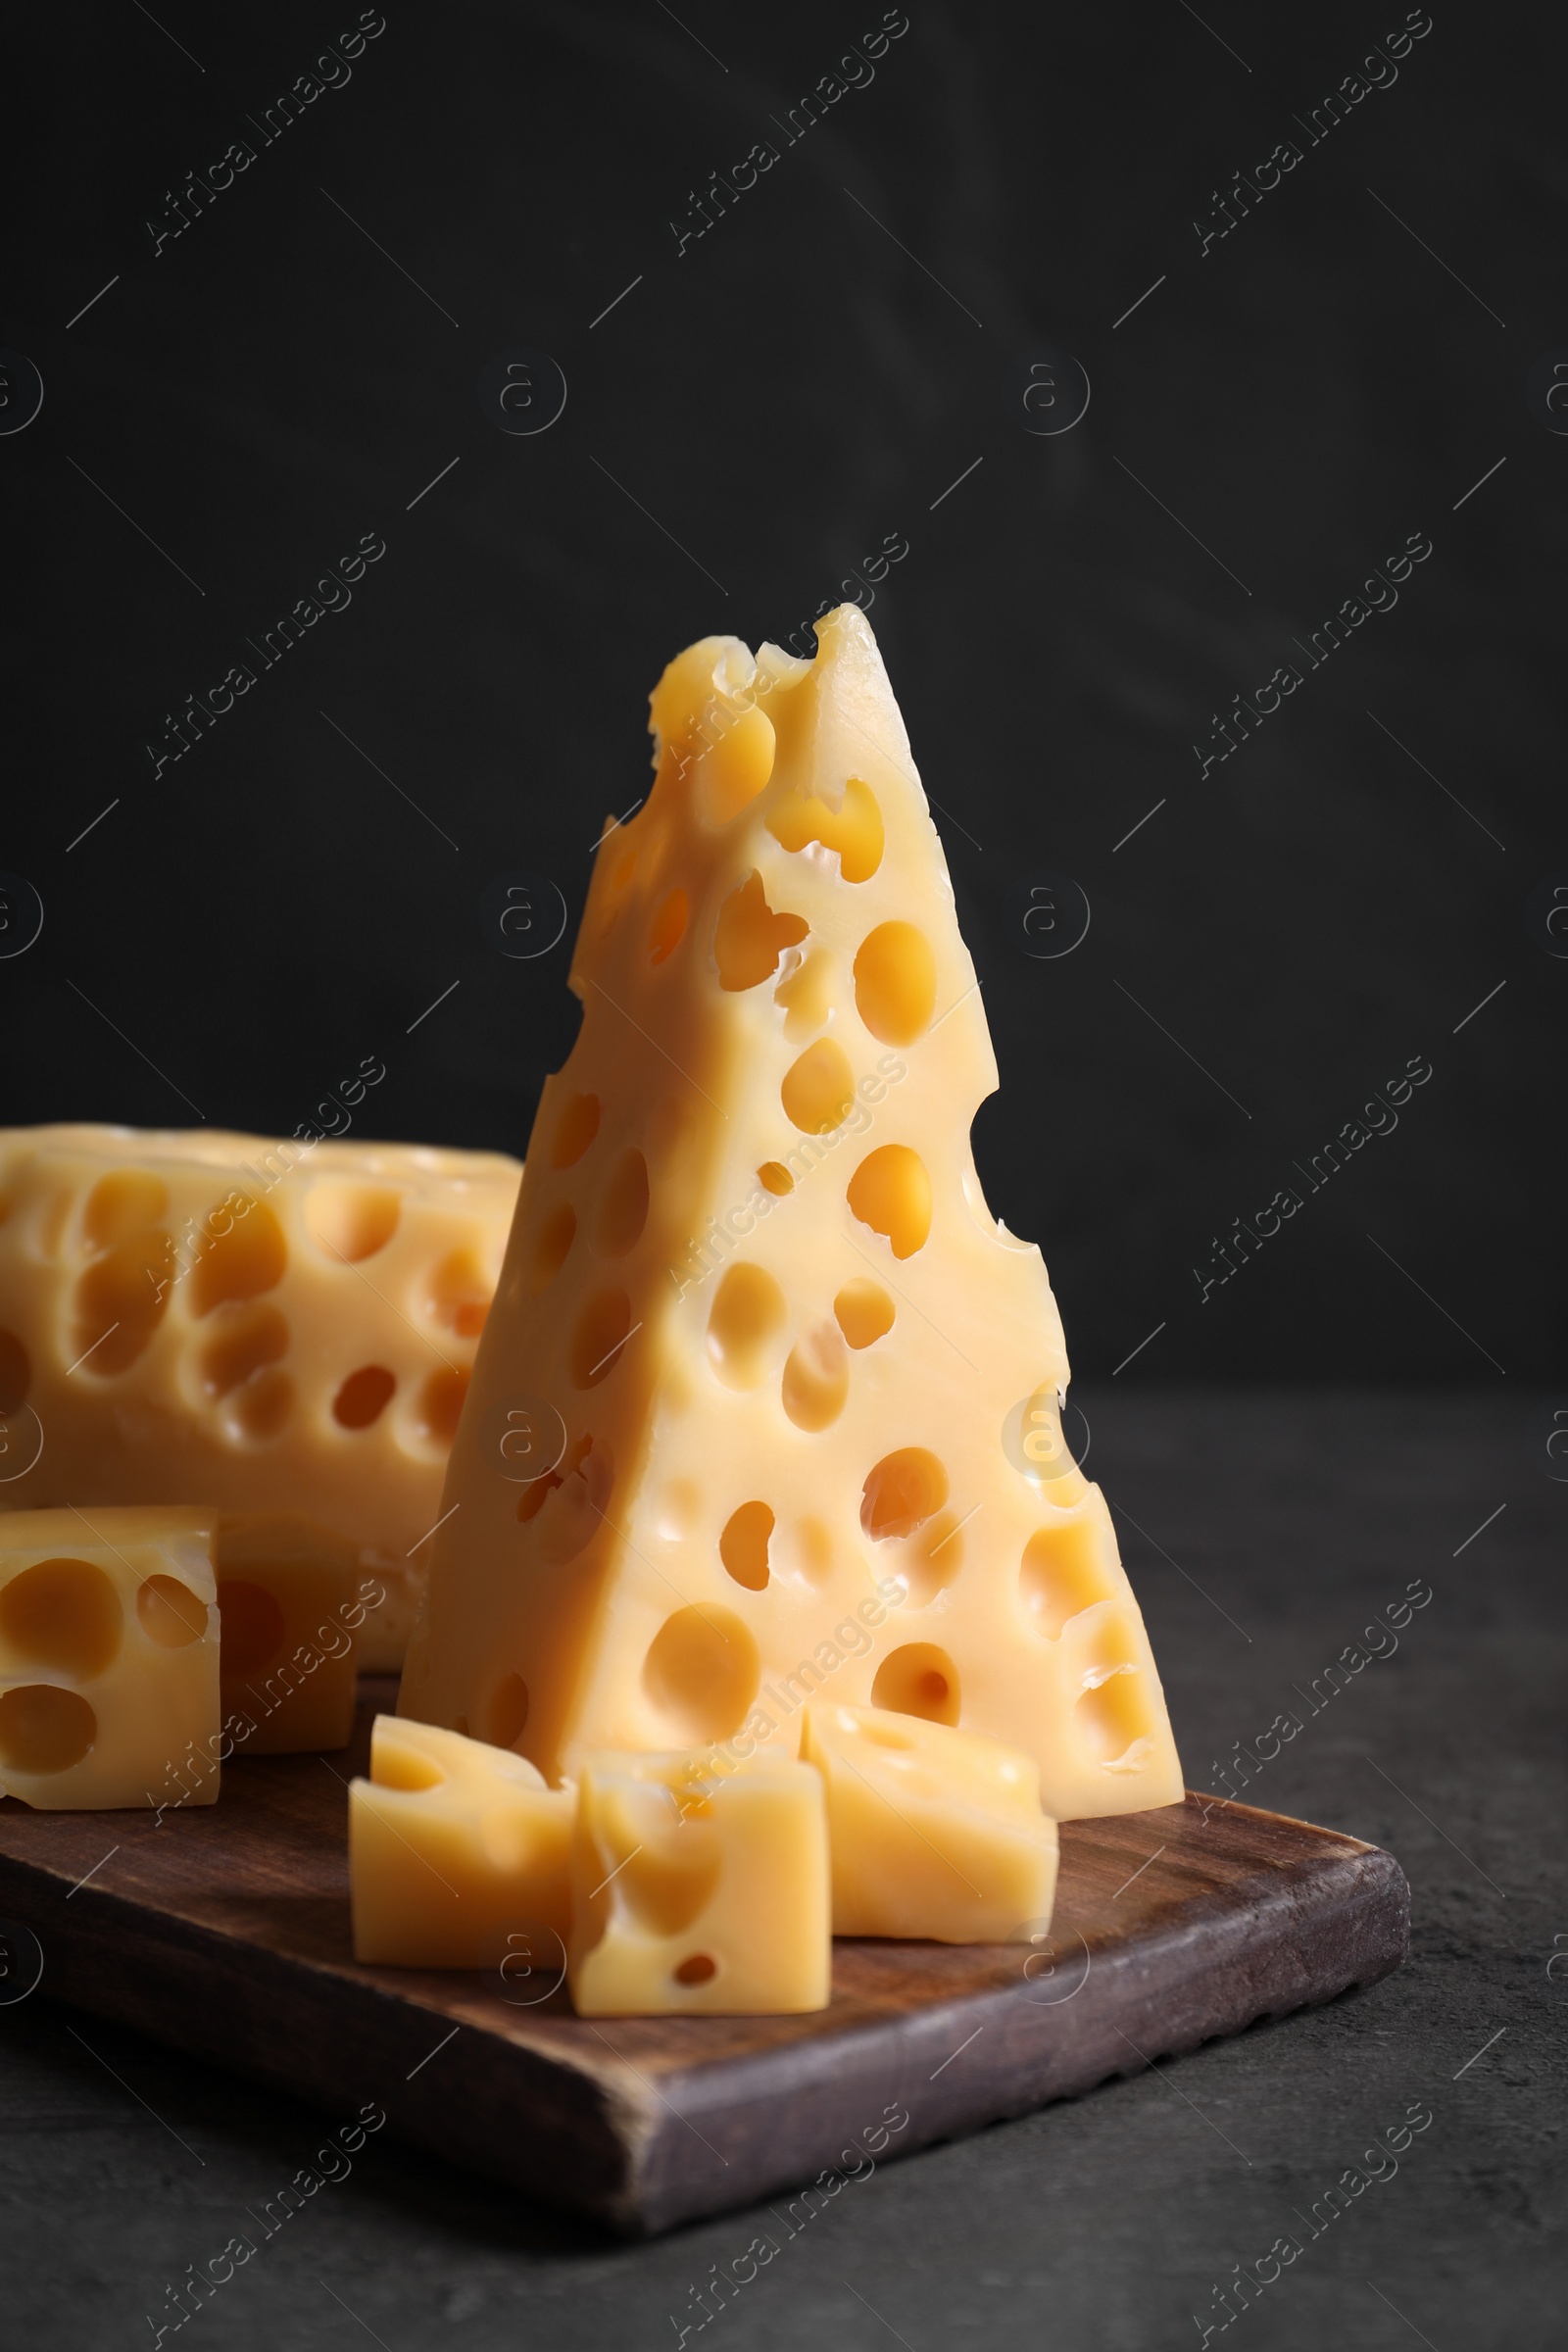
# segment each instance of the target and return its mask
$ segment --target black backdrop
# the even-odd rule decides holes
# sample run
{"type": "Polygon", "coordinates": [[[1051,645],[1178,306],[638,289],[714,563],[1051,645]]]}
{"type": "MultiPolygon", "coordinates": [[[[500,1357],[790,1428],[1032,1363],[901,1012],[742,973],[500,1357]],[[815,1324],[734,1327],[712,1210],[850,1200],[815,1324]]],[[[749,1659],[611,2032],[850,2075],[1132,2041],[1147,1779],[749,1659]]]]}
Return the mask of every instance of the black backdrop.
{"type": "MultiPolygon", "coordinates": [[[[42,411],[0,448],[7,511],[9,767],[0,864],[41,895],[42,934],[0,965],[5,1120],[85,1117],[290,1130],[367,1054],[388,1068],[356,1132],[523,1150],[539,1087],[575,1033],[564,942],[533,961],[503,957],[480,931],[485,887],[517,870],[555,882],[575,924],[600,826],[647,788],[646,693],[670,653],[709,630],[783,638],[858,572],[941,827],[1004,1073],[975,1139],[992,1205],[1047,1250],[1079,1372],[1140,1377],[1545,1378],[1563,1268],[1556,1123],[1567,966],[1526,902],[1568,862],[1561,785],[1561,568],[1568,443],[1526,378],[1568,349],[1561,267],[1565,152],[1543,26],[1506,13],[1363,8],[1017,10],[915,0],[885,42],[881,9],[437,8],[394,0],[362,47],[353,6],[163,7],[37,11],[11,83],[3,344],[42,372],[42,411]],[[565,411],[546,432],[503,433],[476,389],[485,364],[526,350],[564,371],[565,411]],[[249,648],[368,534],[386,550],[271,668],[249,648]],[[1019,895],[1046,874],[1077,884],[1092,919],[1070,955],[1031,955],[1019,895]],[[1432,1073],[1314,1192],[1304,1170],[1412,1058],[1432,1073]],[[1219,761],[1215,717],[1293,662],[1302,681],[1219,761]],[[1414,537],[1432,553],[1367,600],[1312,666],[1312,634],[1414,537]],[[1038,362],[1067,416],[1067,351],[1088,373],[1090,408],[1069,431],[1017,386],[1038,362]],[[1238,1216],[1253,1231],[1233,1280],[1200,1291],[1238,1216]],[[178,760],[166,720],[195,695],[214,710],[178,760]],[[1290,1186],[1302,1204],[1260,1248],[1254,1214],[1290,1186]],[[240,662],[257,682],[220,714],[208,695],[240,662]],[[908,550],[879,582],[864,563],[891,537],[908,550]],[[294,121],[266,111],[307,77],[294,121]],[[254,156],[220,189],[231,141],[254,156]],[[758,142],[777,157],[742,191],[758,142]]],[[[7,421],[25,412],[28,376],[10,361],[7,421]]]]}

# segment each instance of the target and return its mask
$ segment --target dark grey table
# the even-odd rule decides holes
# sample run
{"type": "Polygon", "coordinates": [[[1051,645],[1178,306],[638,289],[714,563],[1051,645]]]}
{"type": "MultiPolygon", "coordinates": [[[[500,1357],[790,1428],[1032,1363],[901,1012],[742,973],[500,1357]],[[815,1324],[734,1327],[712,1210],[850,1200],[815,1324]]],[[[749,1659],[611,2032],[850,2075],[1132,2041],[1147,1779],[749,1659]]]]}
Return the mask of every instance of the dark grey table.
{"type": "MultiPolygon", "coordinates": [[[[1366,1666],[1253,1781],[1254,1800],[1393,1847],[1414,1887],[1411,1958],[1395,1980],[962,2142],[877,2169],[790,2234],[767,2212],[735,2214],[643,2247],[611,2242],[377,2137],[269,2239],[179,2333],[182,2344],[346,2352],[372,2339],[394,2352],[450,2344],[551,2352],[699,2341],[698,2289],[766,2228],[779,2249],[700,2330],[703,2340],[735,2346],[1036,2346],[1092,2352],[1226,2342],[1275,2352],[1347,2344],[1381,2352],[1536,2352],[1568,2336],[1562,2160],[1568,1952],[1562,1767],[1565,1487],[1551,1483],[1527,1396],[1485,1393],[1111,1392],[1085,1396],[1095,1472],[1114,1502],[1172,1706],[1190,1786],[1213,1787],[1227,1757],[1288,1708],[1303,1716],[1324,1668],[1417,1578],[1434,1592],[1390,1654],[1366,1666]],[[1238,2268],[1278,2274],[1228,2325],[1213,2296],[1238,2268]],[[1432,2119],[1395,2158],[1362,2159],[1413,2108],[1432,2119]],[[1326,2193],[1352,2166],[1365,2183],[1342,2210],[1326,2193]],[[1303,2250],[1283,2268],[1268,2253],[1288,2233],[1303,2250]]],[[[172,2313],[166,2290],[212,2257],[314,2157],[326,2118],[38,1996],[0,2011],[0,2336],[7,2345],[96,2352],[151,2343],[172,2313]]]]}

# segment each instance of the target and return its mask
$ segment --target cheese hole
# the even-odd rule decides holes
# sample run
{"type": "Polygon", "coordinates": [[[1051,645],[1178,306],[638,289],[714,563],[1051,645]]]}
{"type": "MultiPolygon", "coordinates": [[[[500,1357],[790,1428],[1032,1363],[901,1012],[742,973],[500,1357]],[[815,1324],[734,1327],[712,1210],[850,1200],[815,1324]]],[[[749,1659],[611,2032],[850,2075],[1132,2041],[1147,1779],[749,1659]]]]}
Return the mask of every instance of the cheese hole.
{"type": "Polygon", "coordinates": [[[290,1336],[287,1321],[274,1305],[265,1304],[258,1307],[239,1307],[221,1312],[218,1324],[200,1349],[198,1368],[202,1386],[210,1396],[223,1397],[266,1366],[279,1360],[288,1350],[290,1336]]]}
{"type": "Polygon", "coordinates": [[[574,1386],[582,1391],[597,1385],[613,1371],[632,1329],[630,1301],[625,1291],[615,1290],[601,1293],[583,1308],[572,1337],[568,1360],[570,1377],[574,1386]]]}
{"type": "Polygon", "coordinates": [[[531,1521],[543,1507],[551,1493],[564,1483],[555,1471],[544,1473],[525,1487],[516,1506],[516,1519],[523,1524],[531,1521]]]}
{"type": "Polygon", "coordinates": [[[571,1248],[576,1229],[576,1210],[570,1201],[563,1200],[547,1212],[540,1225],[533,1243],[533,1277],[530,1289],[536,1297],[547,1288],[559,1271],[571,1248]]]}
{"type": "Polygon", "coordinates": [[[252,1200],[243,1216],[236,1218],[227,1232],[214,1239],[198,1257],[191,1278],[192,1312],[200,1319],[224,1301],[249,1299],[275,1287],[284,1273],[288,1254],[283,1233],[273,1212],[264,1202],[252,1200]]]}
{"type": "Polygon", "coordinates": [[[464,1249],[447,1253],[430,1275],[425,1296],[426,1309],[432,1320],[461,1339],[476,1338],[484,1327],[493,1287],[473,1251],[464,1249]]]}
{"type": "Polygon", "coordinates": [[[949,1478],[943,1465],[931,1451],[918,1446],[900,1449],[882,1458],[867,1476],[862,1493],[860,1523],[865,1534],[873,1541],[907,1537],[944,1507],[949,1495],[949,1478]]]}
{"type": "Polygon", "coordinates": [[[582,1156],[594,1140],[600,1124],[601,1108],[598,1098],[591,1094],[581,1093],[569,1098],[556,1125],[551,1155],[551,1166],[558,1171],[573,1166],[582,1156]]]}
{"type": "Polygon", "coordinates": [[[1080,1697],[1074,1710],[1074,1730],[1082,1747],[1093,1760],[1108,1768],[1142,1761],[1130,1752],[1152,1736],[1152,1723],[1143,1687],[1142,1675],[1119,1671],[1080,1697]]]}
{"type": "Polygon", "coordinates": [[[0,1692],[0,1762],[14,1772],[46,1775],[64,1771],[83,1760],[98,1737],[95,1711],[78,1692],[50,1686],[20,1686],[0,1692]]]}
{"type": "Polygon", "coordinates": [[[394,1393],[397,1385],[395,1376],[384,1367],[368,1364],[345,1377],[334,1397],[332,1407],[333,1416],[343,1428],[357,1431],[368,1427],[377,1419],[394,1393]]]}
{"type": "Polygon", "coordinates": [[[273,1366],[259,1372],[233,1392],[225,1406],[226,1417],[240,1436],[259,1442],[276,1437],[285,1428],[295,1405],[295,1385],[288,1374],[273,1366]]]}
{"type": "Polygon", "coordinates": [[[936,969],[934,954],[923,932],[908,922],[889,921],[872,930],[862,942],[853,966],[857,1007],[865,1026],[878,1041],[899,1047],[913,1042],[927,1028],[935,1003],[936,969]]]}
{"type": "Polygon", "coordinates": [[[432,1445],[448,1449],[455,1438],[470,1378],[468,1367],[443,1367],[427,1375],[419,1394],[416,1416],[416,1434],[432,1445]]]}
{"type": "Polygon", "coordinates": [[[918,1607],[928,1605],[956,1579],[964,1559],[963,1523],[950,1510],[942,1510],[926,1521],[902,1544],[900,1555],[891,1573],[903,1587],[907,1604],[918,1607]]]}
{"type": "Polygon", "coordinates": [[[932,1644],[916,1643],[902,1646],[885,1657],[872,1684],[872,1705],[954,1727],[959,1720],[959,1685],[956,1669],[948,1653],[932,1644]]]}
{"type": "Polygon", "coordinates": [[[1082,1643],[1080,1654],[1082,1682],[1086,1689],[1097,1687],[1114,1675],[1136,1673],[1135,1643],[1130,1626],[1120,1610],[1112,1608],[1102,1613],[1082,1643]]]}
{"type": "Polygon", "coordinates": [[[720,1537],[719,1545],[722,1564],[733,1580],[750,1591],[763,1591],[769,1582],[769,1545],[775,1524],[775,1515],[766,1503],[755,1500],[742,1504],[728,1519],[720,1537]]]}
{"type": "Polygon", "coordinates": [[[166,1184],[147,1170],[122,1169],[100,1178],[88,1196],[83,1211],[83,1236],[89,1248],[95,1250],[108,1248],[162,1220],[169,1204],[166,1184]]]}
{"type": "Polygon", "coordinates": [[[895,1318],[894,1302],[882,1286],[868,1279],[855,1279],[843,1287],[834,1298],[834,1313],[849,1348],[858,1350],[872,1345],[892,1328],[895,1318]]]}
{"type": "Polygon", "coordinates": [[[1024,1607],[1040,1634],[1054,1641],[1068,1621],[1107,1595],[1106,1581],[1101,1565],[1099,1542],[1094,1524],[1086,1518],[1037,1530],[1024,1548],[1018,1586],[1024,1607]]]}
{"type": "Polygon", "coordinates": [[[689,900],[684,888],[676,887],[663,901],[655,918],[650,935],[649,961],[654,966],[662,965],[669,958],[685,934],[689,918],[689,900]]]}
{"type": "Polygon", "coordinates": [[[401,1745],[381,1736],[378,1731],[372,1748],[371,1778],[376,1785],[410,1792],[422,1792],[443,1785],[446,1776],[433,1759],[416,1748],[401,1745]]]}
{"type": "Polygon", "coordinates": [[[89,1264],[75,1285],[73,1352],[82,1373],[99,1379],[124,1370],[141,1355],[163,1319],[175,1269],[172,1239],[166,1231],[145,1231],[117,1244],[89,1264]]]}
{"type": "Polygon", "coordinates": [[[722,735],[704,752],[697,762],[697,789],[701,813],[710,825],[725,826],[764,789],[772,774],[775,757],[775,732],[765,712],[754,706],[729,718],[722,735]]]}
{"type": "Polygon", "coordinates": [[[601,1200],[596,1227],[596,1247],[605,1256],[619,1257],[632,1250],[645,1228],[650,1197],[646,1159],[640,1150],[630,1149],[621,1157],[601,1200]]]}
{"type": "Polygon", "coordinates": [[[537,1543],[538,1557],[547,1565],[560,1565],[576,1556],[605,1529],[613,1482],[613,1458],[607,1442],[586,1435],[577,1441],[566,1457],[558,1501],[543,1523],[537,1543]]]}
{"type": "Polygon", "coordinates": [[[650,1647],[642,1669],[645,1692],[682,1742],[694,1746],[729,1737],[741,1726],[755,1699],[761,1676],[758,1645],[742,1620],[731,1610],[712,1604],[684,1606],[666,1619],[650,1647]]]}
{"type": "Polygon", "coordinates": [[[690,1956],[681,1962],[673,1972],[674,1981],[685,1986],[693,1986],[710,1982],[716,1974],[716,1963],[709,1954],[698,1953],[690,1956]]]}
{"type": "Polygon", "coordinates": [[[752,1262],[732,1263],[720,1281],[709,1318],[708,1349],[715,1374],[729,1388],[743,1391],[758,1387],[767,1375],[773,1345],[787,1318],[787,1306],[781,1288],[773,1276],[752,1262]]]}
{"type": "Polygon", "coordinates": [[[883,825],[879,806],[866,784],[853,776],[847,782],[841,808],[832,811],[822,800],[797,792],[784,795],[766,818],[768,829],[787,851],[798,852],[816,842],[839,856],[842,879],[856,884],[871,878],[881,862],[884,841],[883,825]]]}
{"type": "Polygon", "coordinates": [[[774,973],[784,951],[806,938],[808,927],[805,918],[790,912],[774,913],[768,906],[760,874],[754,870],[722,903],[715,929],[714,954],[721,989],[731,992],[745,991],[760,984],[774,973]]]}
{"type": "Polygon", "coordinates": [[[919,1250],[929,1236],[932,1213],[932,1193],[929,1175],[919,1155],[909,1147],[889,1144],[870,1152],[850,1180],[847,1197],[853,1214],[873,1231],[889,1239],[895,1257],[905,1259],[919,1250]]]}
{"type": "MultiPolygon", "coordinates": [[[[587,1435],[578,1440],[564,1458],[564,1464],[543,1473],[526,1485],[516,1506],[516,1519],[523,1524],[531,1521],[543,1507],[551,1493],[561,1488],[568,1477],[578,1470],[593,1448],[593,1437],[587,1435]]],[[[598,1497],[601,1507],[608,1496],[608,1492],[598,1497]]]]}
{"type": "Polygon", "coordinates": [[[0,1330],[0,1414],[10,1413],[19,1409],[24,1400],[30,1382],[30,1363],[26,1349],[21,1341],[10,1331],[0,1330]]]}
{"type": "Polygon", "coordinates": [[[846,1118],[855,1098],[854,1074],[844,1049],[832,1038],[824,1038],[808,1048],[791,1066],[782,1083],[781,1097],[786,1114],[798,1128],[810,1135],[828,1133],[846,1118]]]}
{"type": "Polygon", "coordinates": [[[511,1748],[524,1730],[529,1712],[529,1690],[522,1677],[513,1671],[501,1681],[491,1698],[489,1709],[490,1740],[499,1747],[511,1748]]]}
{"type": "Polygon", "coordinates": [[[604,1864],[626,1906],[644,1928],[662,1937],[677,1936],[690,1928],[714,1897],[722,1871],[722,1855],[714,1839],[696,1831],[693,1820],[702,1810],[686,1797],[686,1818],[656,1853],[645,1845],[639,1853],[635,1837],[625,1837],[626,1856],[604,1864]]]}
{"type": "Polygon", "coordinates": [[[331,1261],[356,1263],[376,1253],[391,1240],[401,1216],[402,1197],[397,1191],[340,1178],[322,1178],[311,1186],[304,1199],[303,1217],[311,1238],[331,1261]]]}
{"type": "Polygon", "coordinates": [[[286,1628],[282,1610],[275,1596],[263,1586],[243,1580],[222,1579],[217,1588],[220,1616],[220,1670],[223,1677],[242,1679],[262,1671],[275,1659],[283,1646],[286,1628]]]}
{"type": "Polygon", "coordinates": [[[122,1608],[114,1584],[102,1568],[80,1558],[59,1557],[39,1562],[13,1578],[0,1592],[0,1639],[16,1659],[29,1665],[53,1669],[86,1680],[103,1674],[119,1654],[122,1638],[122,1608]]]}
{"type": "Polygon", "coordinates": [[[794,1190],[794,1179],[788,1168],[780,1161],[767,1161],[759,1166],[757,1173],[761,1186],[771,1195],[782,1198],[794,1190]]]}
{"type": "Polygon", "coordinates": [[[637,865],[638,854],[635,843],[614,850],[611,837],[620,829],[612,817],[607,827],[600,861],[605,867],[606,876],[598,918],[600,930],[608,931],[622,907],[637,865]]]}
{"type": "Polygon", "coordinates": [[[834,957],[820,950],[803,960],[799,969],[783,977],[774,992],[774,1001],[785,1012],[784,1035],[791,1044],[810,1036],[825,1024],[833,1008],[832,987],[834,971],[834,957]]]}
{"type": "Polygon", "coordinates": [[[836,1324],[825,1319],[807,1330],[792,1348],[783,1371],[782,1399],[786,1413],[795,1426],[810,1433],[829,1428],[842,1411],[848,1395],[849,1371],[844,1340],[836,1324]]]}
{"type": "Polygon", "coordinates": [[[140,1585],[136,1598],[137,1617],[145,1636],[158,1646],[169,1649],[183,1648],[202,1639],[207,1633],[210,1616],[208,1605],[179,1579],[166,1574],[154,1574],[140,1585]]]}

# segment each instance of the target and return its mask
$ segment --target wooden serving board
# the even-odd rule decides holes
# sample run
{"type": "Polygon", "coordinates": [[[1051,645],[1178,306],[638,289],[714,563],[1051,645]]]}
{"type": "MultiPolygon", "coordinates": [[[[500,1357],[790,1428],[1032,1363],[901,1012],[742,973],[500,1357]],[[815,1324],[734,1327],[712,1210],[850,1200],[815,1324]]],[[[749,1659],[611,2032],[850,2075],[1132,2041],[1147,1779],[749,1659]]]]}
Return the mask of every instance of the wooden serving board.
{"type": "Polygon", "coordinates": [[[44,1951],[41,1991],[346,2114],[373,2100],[404,2138],[631,2235],[646,2234],[974,2130],[1392,1972],[1406,1950],[1409,1886],[1392,1855],[1351,1838],[1268,1812],[1200,1801],[1062,1827],[1059,1891],[1048,1948],[838,1940],[831,2007],[808,2017],[577,2020],[562,1988],[527,2006],[515,1997],[555,1978],[514,1979],[510,1999],[498,1977],[359,1966],[349,1936],[345,1779],[368,1767],[368,1704],[347,1753],[236,1762],[225,1768],[220,1803],[176,1813],[45,1813],[0,1801],[0,1918],[29,1927],[44,1951]]]}

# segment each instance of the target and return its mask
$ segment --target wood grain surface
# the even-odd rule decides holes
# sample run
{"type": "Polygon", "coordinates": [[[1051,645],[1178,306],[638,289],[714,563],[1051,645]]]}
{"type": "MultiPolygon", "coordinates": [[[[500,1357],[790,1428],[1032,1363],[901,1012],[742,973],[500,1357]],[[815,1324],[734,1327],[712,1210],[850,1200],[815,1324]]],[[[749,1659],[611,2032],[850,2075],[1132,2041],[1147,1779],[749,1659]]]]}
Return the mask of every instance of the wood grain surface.
{"type": "Polygon", "coordinates": [[[871,2163],[966,2132],[1390,1973],[1404,1955],[1410,1897],[1398,1863],[1378,1847],[1271,1813],[1196,1797],[1160,1810],[1062,1826],[1059,1890],[1049,1943],[1039,1948],[838,1940],[830,2008],[808,2017],[577,2020],[558,1980],[557,1954],[536,1949],[534,1976],[399,1971],[356,1964],[349,1933],[346,1780],[366,1768],[372,1707],[365,1704],[349,1751],[230,1764],[218,1805],[176,1813],[47,1814],[0,1801],[0,1919],[29,1927],[43,1948],[42,1995],[130,2024],[155,2037],[334,2109],[378,2101],[396,2132],[459,2164],[635,2236],[823,2179],[817,2200],[871,2163]]]}

